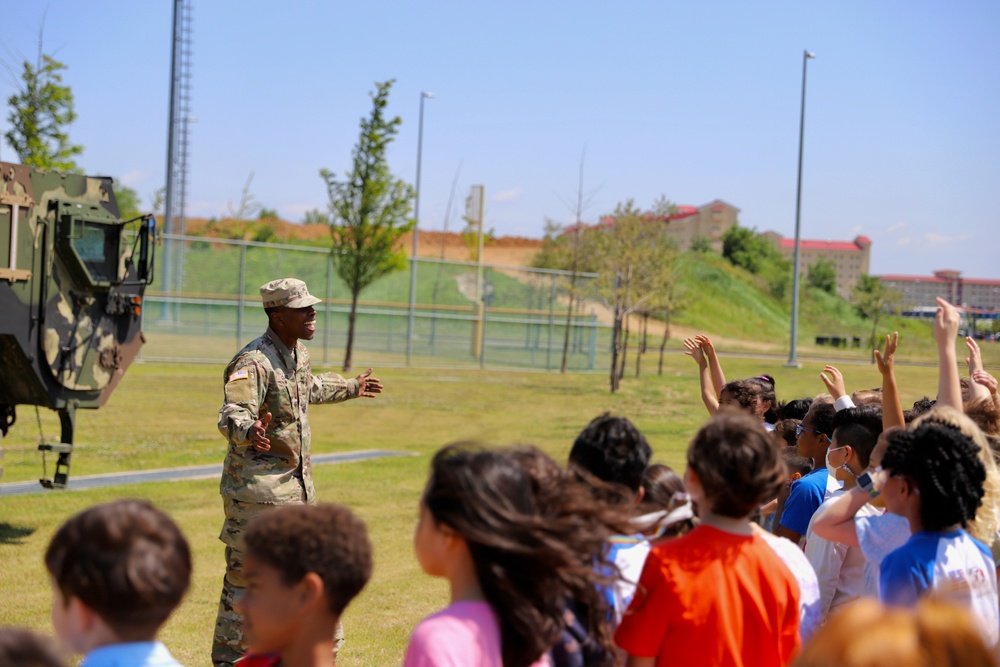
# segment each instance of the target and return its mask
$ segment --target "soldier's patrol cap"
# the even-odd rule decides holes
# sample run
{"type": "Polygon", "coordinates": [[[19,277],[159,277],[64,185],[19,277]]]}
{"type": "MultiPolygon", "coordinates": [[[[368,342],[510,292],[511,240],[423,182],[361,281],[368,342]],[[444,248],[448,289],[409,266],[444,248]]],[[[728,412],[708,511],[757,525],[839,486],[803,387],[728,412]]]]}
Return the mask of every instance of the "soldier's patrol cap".
{"type": "Polygon", "coordinates": [[[283,307],[292,308],[303,308],[320,302],[321,300],[309,294],[306,282],[291,278],[273,280],[260,287],[260,293],[265,308],[283,307]]]}

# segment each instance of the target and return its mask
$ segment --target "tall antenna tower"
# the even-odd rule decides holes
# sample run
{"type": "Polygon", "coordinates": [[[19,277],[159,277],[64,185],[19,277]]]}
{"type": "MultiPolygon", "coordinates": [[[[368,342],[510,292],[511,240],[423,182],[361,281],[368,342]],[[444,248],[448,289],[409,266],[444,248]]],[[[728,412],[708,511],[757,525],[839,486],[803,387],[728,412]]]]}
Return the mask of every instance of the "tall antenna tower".
{"type": "MultiPolygon", "coordinates": [[[[192,0],[174,0],[170,104],[168,126],[167,177],[165,199],[164,233],[182,235],[185,231],[185,221],[191,117],[191,71],[193,63],[192,47],[193,39],[193,13],[192,0]]],[[[164,244],[163,273],[163,292],[176,298],[172,304],[166,303],[161,309],[161,320],[172,320],[178,324],[180,320],[180,304],[175,300],[182,290],[184,250],[182,241],[169,241],[164,244]]]]}

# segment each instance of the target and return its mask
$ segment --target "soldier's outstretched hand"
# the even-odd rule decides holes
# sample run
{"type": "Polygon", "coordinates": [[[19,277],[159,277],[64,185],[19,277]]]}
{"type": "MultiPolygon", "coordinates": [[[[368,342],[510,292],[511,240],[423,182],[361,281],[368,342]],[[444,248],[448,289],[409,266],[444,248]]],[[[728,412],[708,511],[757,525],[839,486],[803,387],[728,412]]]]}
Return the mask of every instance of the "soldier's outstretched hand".
{"type": "Polygon", "coordinates": [[[265,435],[267,427],[271,421],[272,415],[269,411],[262,418],[255,421],[251,426],[247,434],[251,444],[254,448],[260,451],[268,451],[270,448],[270,441],[265,435]]]}
{"type": "Polygon", "coordinates": [[[367,371],[361,374],[356,378],[359,383],[359,397],[373,398],[382,392],[383,386],[378,378],[372,376],[373,369],[369,368],[367,371]]]}

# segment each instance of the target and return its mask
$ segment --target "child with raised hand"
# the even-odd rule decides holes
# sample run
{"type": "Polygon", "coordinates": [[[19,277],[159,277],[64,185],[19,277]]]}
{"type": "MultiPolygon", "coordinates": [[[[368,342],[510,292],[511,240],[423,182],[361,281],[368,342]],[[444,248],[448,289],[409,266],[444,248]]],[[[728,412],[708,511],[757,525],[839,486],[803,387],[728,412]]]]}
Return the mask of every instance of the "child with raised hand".
{"type": "Polygon", "coordinates": [[[875,349],[873,353],[879,371],[883,378],[882,389],[883,421],[883,431],[896,427],[902,427],[905,423],[905,418],[900,399],[896,379],[894,373],[894,359],[898,344],[898,331],[891,334],[887,334],[883,352],[875,349]]]}
{"type": "MultiPolygon", "coordinates": [[[[483,667],[523,667],[548,664],[547,651],[561,638],[567,601],[572,600],[595,612],[587,618],[608,618],[608,605],[597,587],[613,583],[602,551],[610,531],[587,519],[587,512],[604,513],[606,509],[576,493],[573,508],[559,508],[560,495],[540,492],[544,487],[512,456],[503,452],[455,443],[440,450],[432,459],[430,477],[420,502],[420,518],[413,543],[418,562],[427,574],[446,578],[450,587],[450,606],[422,621],[412,633],[404,661],[404,667],[468,666],[483,667]]],[[[591,623],[587,634],[611,656],[614,652],[608,625],[591,623]]]]}
{"type": "Polygon", "coordinates": [[[929,419],[890,441],[882,460],[880,490],[889,511],[907,518],[913,534],[906,544],[886,556],[880,567],[879,584],[881,601],[894,605],[914,606],[920,598],[931,594],[964,607],[976,617],[982,634],[988,645],[995,646],[1000,635],[1000,617],[998,613],[996,566],[988,547],[963,530],[975,516],[983,500],[986,471],[975,443],[958,429],[929,419]]]}
{"type": "Polygon", "coordinates": [[[238,663],[243,667],[332,667],[334,663],[334,631],[345,609],[367,583],[372,573],[372,548],[364,522],[343,506],[333,504],[281,506],[255,517],[244,534],[245,551],[244,576],[247,583],[245,593],[237,602],[237,608],[245,620],[244,630],[249,654],[238,663]]]}
{"type": "Polygon", "coordinates": [[[970,400],[991,398],[990,391],[988,387],[980,382],[976,381],[976,371],[984,372],[981,351],[975,340],[971,337],[967,336],[965,340],[969,355],[965,360],[967,366],[969,370],[970,381],[969,384],[970,400]]]}
{"type": "Polygon", "coordinates": [[[44,556],[53,591],[52,622],[58,637],[70,652],[85,655],[81,667],[112,667],[118,665],[133,667],[176,667],[180,665],[156,638],[158,631],[179,603],[189,586],[192,566],[189,545],[177,525],[164,513],[145,501],[128,499],[109,502],[89,508],[67,520],[54,535],[44,556]]]}
{"type": "Polygon", "coordinates": [[[699,335],[684,340],[685,351],[698,365],[702,399],[711,417],[718,412],[720,406],[727,406],[742,410],[759,418],[767,431],[771,431],[778,418],[777,408],[778,404],[775,394],[775,379],[769,375],[763,375],[727,383],[712,341],[707,336],[699,335]]]}
{"type": "Polygon", "coordinates": [[[787,476],[781,454],[756,419],[730,410],[717,415],[698,431],[688,448],[685,484],[702,522],[692,532],[654,547],[646,561],[636,596],[616,633],[615,640],[628,653],[628,667],[648,667],[671,664],[704,666],[752,664],[762,667],[787,665],[799,649],[799,587],[791,572],[764,538],[754,533],[749,518],[761,502],[774,494],[787,476]]]}

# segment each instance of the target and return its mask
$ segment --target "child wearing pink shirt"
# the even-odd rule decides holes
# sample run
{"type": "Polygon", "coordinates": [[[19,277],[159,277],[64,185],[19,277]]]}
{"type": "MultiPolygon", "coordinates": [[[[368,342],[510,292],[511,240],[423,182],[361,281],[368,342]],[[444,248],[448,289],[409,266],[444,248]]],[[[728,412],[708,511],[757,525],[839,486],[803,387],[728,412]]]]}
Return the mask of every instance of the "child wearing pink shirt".
{"type": "MultiPolygon", "coordinates": [[[[561,637],[567,601],[575,601],[602,613],[588,615],[589,635],[608,647],[607,656],[614,656],[610,629],[596,624],[595,619],[607,617],[607,605],[597,586],[610,583],[609,569],[595,566],[606,562],[602,547],[610,531],[584,529],[588,509],[583,494],[567,494],[574,506],[559,507],[561,495],[541,487],[512,451],[450,445],[437,452],[432,462],[430,478],[422,498],[414,542],[417,559],[425,573],[449,580],[450,606],[424,619],[412,632],[403,667],[523,667],[549,665],[548,651],[561,637]]],[[[593,501],[595,514],[603,511],[593,501]]]]}

